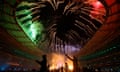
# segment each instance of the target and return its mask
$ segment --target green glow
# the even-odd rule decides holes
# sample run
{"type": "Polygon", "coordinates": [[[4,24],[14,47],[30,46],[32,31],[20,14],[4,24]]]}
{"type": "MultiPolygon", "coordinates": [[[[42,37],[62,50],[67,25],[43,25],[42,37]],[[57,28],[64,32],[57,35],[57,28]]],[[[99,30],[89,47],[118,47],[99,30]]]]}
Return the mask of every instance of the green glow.
{"type": "Polygon", "coordinates": [[[40,35],[42,35],[43,29],[44,31],[43,25],[39,22],[35,21],[37,22],[34,22],[34,23],[30,25],[30,29],[32,38],[34,38],[35,39],[37,34],[40,35]]]}
{"type": "Polygon", "coordinates": [[[95,58],[106,54],[115,50],[115,49],[119,49],[120,46],[118,45],[111,47],[97,52],[93,53],[89,55],[83,56],[79,59],[81,60],[87,60],[95,58]]]}
{"type": "Polygon", "coordinates": [[[36,42],[42,41],[44,38],[45,34],[43,33],[44,29],[44,27],[42,23],[36,20],[37,21],[32,21],[33,16],[32,18],[32,12],[28,9],[25,8],[28,7],[32,5],[31,3],[25,2],[21,2],[23,3],[19,4],[17,8],[19,9],[22,5],[22,10],[20,10],[16,11],[16,17],[17,21],[21,27],[30,39],[36,44],[38,43],[36,42]]]}
{"type": "MultiPolygon", "coordinates": [[[[23,21],[27,19],[32,19],[32,16],[30,15],[28,15],[24,17],[18,20],[23,21]]],[[[32,22],[32,21],[31,20],[31,22],[32,22]]]]}
{"type": "Polygon", "coordinates": [[[17,11],[16,14],[16,16],[23,14],[28,14],[32,13],[28,10],[20,10],[22,11],[17,11]]]}
{"type": "Polygon", "coordinates": [[[35,56],[27,53],[20,50],[16,50],[12,51],[15,52],[13,53],[19,56],[24,57],[30,59],[34,59],[35,60],[39,58],[35,56]]]}

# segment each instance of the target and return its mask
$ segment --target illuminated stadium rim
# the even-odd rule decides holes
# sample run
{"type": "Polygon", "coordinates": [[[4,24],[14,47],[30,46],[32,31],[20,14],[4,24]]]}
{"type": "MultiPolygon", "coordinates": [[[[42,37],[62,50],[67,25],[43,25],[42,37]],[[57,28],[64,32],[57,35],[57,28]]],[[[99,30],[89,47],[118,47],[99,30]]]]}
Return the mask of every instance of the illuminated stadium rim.
{"type": "MultiPolygon", "coordinates": [[[[105,5],[102,3],[101,1],[102,5],[105,5]]],[[[105,16],[107,17],[106,14],[105,16]]],[[[106,8],[105,6],[104,8],[106,8]]],[[[107,11],[107,10],[106,9],[106,11],[107,11]]]]}
{"type": "MultiPolygon", "coordinates": [[[[99,0],[104,6],[105,7],[107,12],[106,17],[107,19],[107,17],[109,13],[108,14],[109,10],[108,12],[109,8],[107,6],[106,2],[103,0],[99,0]]],[[[19,3],[18,2],[18,4],[19,4],[19,3]]],[[[16,5],[17,5],[17,4],[16,3],[16,5]]]]}
{"type": "MultiPolygon", "coordinates": [[[[114,55],[114,52],[118,52],[119,50],[120,44],[119,43],[115,43],[117,44],[111,46],[107,46],[106,49],[103,49],[92,53],[86,54],[88,55],[83,55],[79,57],[79,60],[84,61],[86,61],[96,59],[103,56],[110,54],[108,53],[113,53],[114,55]]],[[[99,0],[104,6],[106,10],[106,20],[103,22],[106,23],[107,18],[110,18],[108,17],[112,15],[113,14],[109,15],[110,13],[111,10],[110,9],[111,7],[117,4],[117,0],[115,1],[114,2],[114,3],[108,6],[107,4],[108,3],[104,1],[106,0],[99,0]]],[[[120,12],[115,12],[116,14],[120,12]]],[[[119,11],[119,10],[118,9],[118,11],[119,11]]],[[[113,13],[114,15],[114,12],[113,13]]],[[[101,29],[101,31],[102,31],[102,30],[101,29]]],[[[104,31],[104,30],[103,29],[103,31],[104,31]]],[[[119,38],[118,37],[118,39],[119,39],[119,38]]]]}

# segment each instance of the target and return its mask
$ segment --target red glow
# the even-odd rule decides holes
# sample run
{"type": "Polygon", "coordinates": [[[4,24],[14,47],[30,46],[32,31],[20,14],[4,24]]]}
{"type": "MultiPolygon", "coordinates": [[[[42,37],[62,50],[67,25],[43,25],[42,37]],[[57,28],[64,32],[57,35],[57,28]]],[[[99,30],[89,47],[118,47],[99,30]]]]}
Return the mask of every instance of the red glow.
{"type": "Polygon", "coordinates": [[[92,4],[94,8],[99,8],[103,7],[100,1],[96,1],[92,3],[92,4]]]}

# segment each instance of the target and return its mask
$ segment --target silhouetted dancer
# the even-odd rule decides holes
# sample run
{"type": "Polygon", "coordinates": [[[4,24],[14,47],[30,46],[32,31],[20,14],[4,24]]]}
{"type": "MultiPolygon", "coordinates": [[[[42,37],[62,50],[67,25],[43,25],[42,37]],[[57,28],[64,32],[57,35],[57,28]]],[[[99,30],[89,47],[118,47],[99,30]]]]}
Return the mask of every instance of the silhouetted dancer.
{"type": "Polygon", "coordinates": [[[36,60],[37,63],[41,65],[40,72],[48,72],[47,61],[46,55],[43,55],[42,57],[42,61],[40,61],[36,60]]]}
{"type": "Polygon", "coordinates": [[[69,64],[65,63],[65,72],[68,72],[68,65],[69,64]]]}
{"type": "Polygon", "coordinates": [[[73,68],[74,66],[73,72],[79,72],[78,67],[78,62],[76,57],[74,55],[73,58],[69,57],[70,56],[66,55],[67,58],[73,61],[73,68]]]}

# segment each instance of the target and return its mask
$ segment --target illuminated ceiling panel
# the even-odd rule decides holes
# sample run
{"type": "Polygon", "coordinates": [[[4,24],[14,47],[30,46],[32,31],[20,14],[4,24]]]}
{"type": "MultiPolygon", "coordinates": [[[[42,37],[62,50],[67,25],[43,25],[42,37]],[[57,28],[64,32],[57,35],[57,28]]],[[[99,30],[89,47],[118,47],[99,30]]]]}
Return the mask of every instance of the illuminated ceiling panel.
{"type": "Polygon", "coordinates": [[[36,53],[36,55],[40,56],[41,54],[41,52],[37,47],[26,34],[22,29],[16,20],[15,15],[15,13],[17,2],[16,0],[10,0],[12,1],[6,0],[0,0],[0,35],[1,33],[0,42],[1,40],[0,45],[2,41],[4,43],[2,44],[9,46],[7,47],[2,47],[0,48],[4,48],[6,52],[6,49],[8,53],[9,52],[13,54],[16,54],[17,56],[17,53],[13,51],[17,50],[21,52],[22,53],[18,53],[19,55],[20,56],[28,58],[30,57],[25,56],[24,53],[27,53],[25,54],[31,56],[31,59],[34,59],[34,54],[32,53],[36,53]]]}

